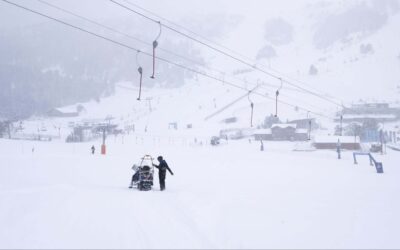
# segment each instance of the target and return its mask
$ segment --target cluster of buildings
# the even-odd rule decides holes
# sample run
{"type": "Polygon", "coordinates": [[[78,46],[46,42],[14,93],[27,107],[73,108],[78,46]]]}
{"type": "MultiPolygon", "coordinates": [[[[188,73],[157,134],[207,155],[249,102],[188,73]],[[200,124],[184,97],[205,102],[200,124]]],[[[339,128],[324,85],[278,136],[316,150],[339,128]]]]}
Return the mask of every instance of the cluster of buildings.
{"type": "Polygon", "coordinates": [[[259,129],[254,132],[254,136],[256,140],[271,141],[306,141],[311,139],[311,135],[312,131],[318,128],[318,126],[315,119],[311,118],[307,119],[302,119],[289,121],[285,123],[280,122],[279,118],[272,116],[266,118],[263,129],[259,129]]]}
{"type": "Polygon", "coordinates": [[[113,134],[115,135],[123,133],[123,129],[122,131],[117,124],[112,123],[113,118],[109,117],[105,119],[101,119],[83,120],[78,123],[70,123],[70,127],[72,130],[71,134],[67,137],[66,142],[84,142],[89,141],[103,137],[107,134],[113,134]]]}
{"type": "Polygon", "coordinates": [[[351,123],[352,122],[358,122],[362,123],[366,121],[371,119],[375,120],[379,122],[395,122],[400,120],[400,108],[396,107],[391,107],[390,103],[363,103],[359,104],[353,104],[350,108],[345,107],[341,112],[337,114],[336,121],[339,122],[351,123]]]}
{"type": "MultiPolygon", "coordinates": [[[[317,128],[318,128],[315,119],[308,119],[294,120],[286,123],[282,123],[276,116],[270,116],[272,117],[267,117],[265,122],[261,128],[255,129],[251,128],[239,129],[236,128],[224,129],[220,131],[219,137],[225,139],[236,140],[251,137],[258,141],[306,141],[310,140],[311,132],[317,128]]],[[[226,123],[226,120],[223,121],[226,123]]]]}
{"type": "Polygon", "coordinates": [[[399,140],[400,131],[399,127],[400,115],[400,107],[396,107],[388,103],[362,103],[360,104],[354,104],[348,108],[344,108],[341,112],[337,114],[336,122],[341,124],[340,132],[349,135],[359,136],[362,143],[371,143],[375,142],[386,143],[397,143],[399,140]]]}
{"type": "MultiPolygon", "coordinates": [[[[354,104],[348,108],[344,108],[341,112],[337,114],[335,121],[337,125],[335,131],[331,131],[330,136],[320,136],[312,133],[313,131],[319,129],[316,119],[306,119],[294,120],[284,123],[280,121],[278,117],[273,116],[267,117],[262,127],[255,129],[229,129],[221,130],[219,137],[232,140],[246,138],[253,138],[258,141],[311,141],[311,144],[317,149],[335,149],[340,145],[342,149],[355,150],[360,150],[362,143],[378,144],[391,143],[396,144],[400,139],[400,107],[394,107],[387,103],[366,103],[362,104],[354,104]]],[[[229,121],[234,123],[236,121],[229,121]]]]}

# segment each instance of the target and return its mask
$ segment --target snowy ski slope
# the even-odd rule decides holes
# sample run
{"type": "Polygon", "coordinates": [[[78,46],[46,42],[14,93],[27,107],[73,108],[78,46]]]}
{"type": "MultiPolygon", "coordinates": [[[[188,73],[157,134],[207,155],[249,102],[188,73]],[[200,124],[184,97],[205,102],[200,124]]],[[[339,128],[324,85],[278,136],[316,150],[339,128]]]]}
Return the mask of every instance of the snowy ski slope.
{"type": "Polygon", "coordinates": [[[143,136],[143,141],[132,136],[109,141],[107,156],[90,155],[90,144],[40,143],[1,140],[0,197],[0,248],[234,248],[398,248],[400,244],[396,227],[400,222],[398,192],[400,188],[398,163],[400,159],[398,152],[390,151],[384,156],[377,155],[377,160],[384,162],[385,174],[379,176],[366,159],[360,160],[360,165],[354,166],[351,152],[344,152],[342,161],[338,161],[334,151],[306,152],[292,152],[294,145],[290,143],[265,143],[266,152],[259,151],[259,143],[245,141],[233,142],[218,148],[194,145],[178,140],[156,142],[150,137],[143,136]],[[146,193],[127,189],[133,171],[129,168],[145,154],[164,155],[176,176],[167,176],[167,190],[164,194],[158,191],[158,181],[154,191],[146,193]],[[35,153],[30,151],[34,145],[35,153]]]}

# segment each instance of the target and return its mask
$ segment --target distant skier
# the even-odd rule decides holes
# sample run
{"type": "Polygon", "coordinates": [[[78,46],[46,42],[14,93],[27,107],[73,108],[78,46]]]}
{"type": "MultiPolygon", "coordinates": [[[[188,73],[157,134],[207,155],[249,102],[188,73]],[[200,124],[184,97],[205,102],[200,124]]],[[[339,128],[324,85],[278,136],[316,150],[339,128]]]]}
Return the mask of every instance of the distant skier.
{"type": "Polygon", "coordinates": [[[169,171],[171,175],[175,175],[174,174],[169,167],[167,163],[163,158],[164,157],[160,156],[156,159],[159,161],[159,165],[152,164],[154,165],[153,166],[157,168],[159,171],[159,177],[160,187],[161,191],[164,191],[166,187],[165,186],[165,182],[167,170],[169,171]]]}
{"type": "Polygon", "coordinates": [[[341,144],[340,139],[339,139],[336,146],[337,146],[337,149],[338,159],[341,160],[341,144]]]}
{"type": "Polygon", "coordinates": [[[95,153],[95,148],[94,144],[91,148],[92,155],[96,154],[95,153]]]}

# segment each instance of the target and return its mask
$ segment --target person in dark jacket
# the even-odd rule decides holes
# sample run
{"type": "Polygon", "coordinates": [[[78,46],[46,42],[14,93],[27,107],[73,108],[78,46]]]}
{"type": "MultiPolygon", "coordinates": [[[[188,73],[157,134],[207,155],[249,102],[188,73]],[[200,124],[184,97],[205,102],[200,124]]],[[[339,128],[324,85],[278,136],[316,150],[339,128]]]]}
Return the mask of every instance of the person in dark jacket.
{"type": "Polygon", "coordinates": [[[153,164],[153,166],[157,168],[159,171],[159,178],[161,192],[165,190],[165,182],[167,170],[169,171],[171,175],[175,175],[169,167],[167,163],[163,158],[164,157],[160,156],[156,159],[159,161],[159,165],[157,165],[153,164]]]}
{"type": "Polygon", "coordinates": [[[134,184],[135,183],[139,182],[139,172],[140,170],[138,166],[137,165],[133,165],[132,170],[134,170],[134,175],[132,177],[131,183],[129,187],[131,189],[133,188],[134,184]]]}

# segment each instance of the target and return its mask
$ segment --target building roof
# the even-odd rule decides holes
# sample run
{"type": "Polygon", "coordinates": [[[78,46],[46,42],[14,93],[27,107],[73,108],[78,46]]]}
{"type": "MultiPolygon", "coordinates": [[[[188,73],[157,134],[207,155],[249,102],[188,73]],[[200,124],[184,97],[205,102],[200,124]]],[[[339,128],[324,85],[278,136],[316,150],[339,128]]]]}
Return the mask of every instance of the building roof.
{"type": "Polygon", "coordinates": [[[254,131],[254,134],[257,135],[268,135],[272,134],[272,133],[271,129],[258,129],[254,131]]]}
{"type": "Polygon", "coordinates": [[[105,123],[106,121],[107,120],[100,118],[96,119],[92,118],[94,119],[83,119],[82,118],[81,123],[90,123],[94,124],[101,123],[105,123]]]}
{"type": "Polygon", "coordinates": [[[280,128],[284,129],[288,128],[292,128],[296,129],[297,128],[297,124],[273,124],[271,128],[280,128]]]}
{"type": "Polygon", "coordinates": [[[305,118],[301,119],[291,120],[290,123],[304,122],[308,122],[313,121],[316,119],[314,118],[305,118]]]}
{"type": "Polygon", "coordinates": [[[314,137],[314,142],[317,143],[336,143],[340,140],[341,143],[360,143],[360,139],[359,137],[349,136],[322,136],[318,135],[314,137]]]}

